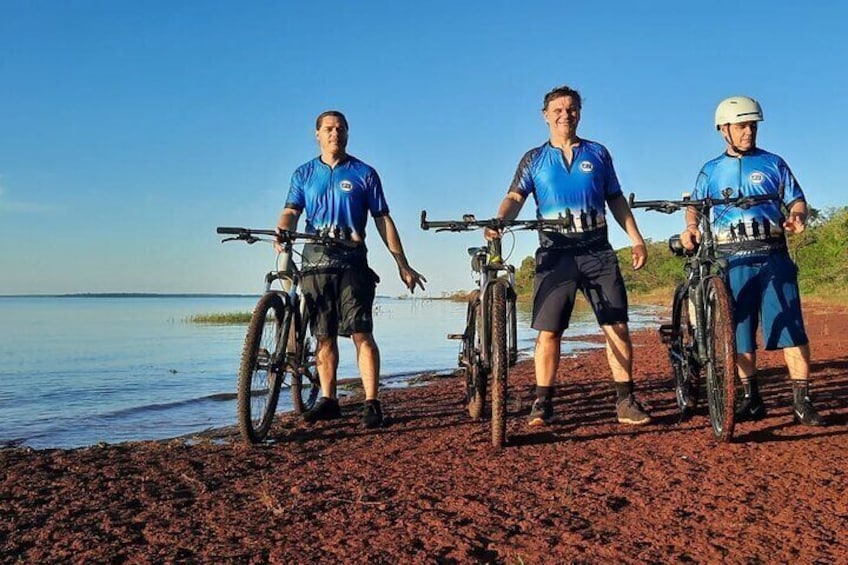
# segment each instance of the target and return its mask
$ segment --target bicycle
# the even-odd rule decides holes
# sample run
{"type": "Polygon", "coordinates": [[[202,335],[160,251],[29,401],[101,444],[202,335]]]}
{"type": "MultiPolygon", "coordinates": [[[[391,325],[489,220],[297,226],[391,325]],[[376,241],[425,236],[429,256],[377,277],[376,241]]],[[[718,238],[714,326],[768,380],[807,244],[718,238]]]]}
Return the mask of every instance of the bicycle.
{"type": "Polygon", "coordinates": [[[725,189],[722,193],[723,199],[711,199],[692,200],[685,194],[682,200],[663,200],[637,201],[631,192],[629,199],[629,206],[670,214],[682,209],[693,208],[699,212],[698,226],[702,235],[701,242],[691,251],[684,249],[679,235],[670,236],[668,245],[674,255],[685,257],[685,281],[676,287],[672,304],[671,324],[662,324],[659,329],[662,341],[668,348],[668,353],[673,372],[676,401],[683,421],[691,417],[697,407],[701,371],[706,373],[706,394],[711,428],[717,440],[728,443],[732,438],[735,424],[735,411],[737,391],[741,386],[736,371],[736,350],[732,300],[728,284],[728,260],[718,255],[710,217],[712,209],[717,204],[745,209],[758,204],[780,199],[773,195],[744,196],[740,193],[731,199],[733,189],[725,189]]]}
{"type": "MultiPolygon", "coordinates": [[[[491,389],[492,431],[492,446],[498,450],[506,444],[507,388],[508,370],[518,359],[515,278],[515,267],[505,262],[502,253],[502,237],[489,240],[487,246],[467,248],[477,288],[468,295],[465,328],[462,334],[448,334],[448,339],[461,340],[458,363],[465,380],[466,409],[472,419],[482,419],[485,408],[487,387],[491,389]],[[490,375],[492,380],[491,387],[487,386],[490,375]]],[[[567,229],[569,222],[564,217],[557,220],[506,220],[498,219],[478,220],[471,214],[463,215],[461,220],[427,221],[426,211],[421,211],[421,228],[425,230],[461,232],[485,228],[510,231],[514,230],[567,229]]]]}
{"type": "Polygon", "coordinates": [[[238,376],[237,397],[238,428],[243,439],[250,444],[259,443],[265,440],[272,425],[281,389],[284,384],[290,389],[295,413],[300,414],[314,407],[320,392],[320,385],[315,364],[315,348],[308,334],[308,321],[301,289],[301,270],[292,258],[296,241],[326,245],[351,246],[349,242],[324,236],[287,231],[252,229],[237,227],[217,227],[217,234],[233,236],[221,241],[244,241],[249,244],[261,241],[272,243],[276,241],[282,244],[283,252],[278,255],[278,269],[265,274],[265,291],[255,306],[249,324],[242,352],[238,376]],[[280,284],[280,289],[271,288],[275,282],[280,284]],[[281,268],[279,262],[282,257],[284,262],[281,268]]]}

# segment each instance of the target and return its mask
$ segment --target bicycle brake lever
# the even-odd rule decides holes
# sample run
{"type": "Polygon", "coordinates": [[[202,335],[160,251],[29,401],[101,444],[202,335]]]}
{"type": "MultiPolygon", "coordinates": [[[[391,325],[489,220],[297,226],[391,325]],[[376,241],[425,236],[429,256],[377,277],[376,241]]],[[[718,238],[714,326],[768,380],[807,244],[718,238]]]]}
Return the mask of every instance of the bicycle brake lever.
{"type": "Polygon", "coordinates": [[[222,239],[221,243],[222,243],[239,239],[238,237],[228,237],[230,238],[226,238],[222,239]]]}

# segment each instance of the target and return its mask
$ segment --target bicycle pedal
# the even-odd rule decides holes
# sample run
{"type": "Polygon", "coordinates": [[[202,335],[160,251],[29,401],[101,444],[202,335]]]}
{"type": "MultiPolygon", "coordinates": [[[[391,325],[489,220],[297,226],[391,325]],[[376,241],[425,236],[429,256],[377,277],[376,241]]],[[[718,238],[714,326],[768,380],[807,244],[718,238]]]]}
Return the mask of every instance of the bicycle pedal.
{"type": "Polygon", "coordinates": [[[452,340],[461,340],[464,338],[464,334],[447,334],[447,339],[452,340]]]}
{"type": "Polygon", "coordinates": [[[672,339],[673,336],[674,326],[670,324],[664,324],[660,326],[659,331],[662,342],[665,344],[669,343],[672,339]]]}

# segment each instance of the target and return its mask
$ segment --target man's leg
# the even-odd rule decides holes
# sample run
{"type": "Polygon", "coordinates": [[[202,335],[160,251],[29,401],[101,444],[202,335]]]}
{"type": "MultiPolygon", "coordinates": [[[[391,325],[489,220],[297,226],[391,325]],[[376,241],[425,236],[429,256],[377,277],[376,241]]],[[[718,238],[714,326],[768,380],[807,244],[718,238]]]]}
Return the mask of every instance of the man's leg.
{"type": "Polygon", "coordinates": [[[337,337],[322,336],[317,338],[316,359],[316,367],[321,385],[322,396],[312,409],[303,414],[303,418],[310,424],[318,421],[339,418],[341,413],[336,394],[337,371],[339,359],[337,337]]]}
{"type": "Polygon", "coordinates": [[[613,379],[617,383],[624,383],[632,381],[632,346],[627,322],[601,326],[606,338],[606,353],[613,379]]]}
{"type": "Polygon", "coordinates": [[[751,352],[741,353],[736,355],[737,372],[743,388],[744,394],[742,398],[737,404],[735,414],[737,421],[755,420],[759,420],[765,417],[767,413],[763,402],[759,392],[757,376],[756,361],[757,358],[755,350],[751,352]]]}
{"type": "Polygon", "coordinates": [[[379,350],[372,333],[353,333],[351,337],[355,346],[357,355],[357,360],[364,391],[366,401],[371,400],[376,400],[378,396],[380,361],[380,355],[379,350]]]}
{"type": "Polygon", "coordinates": [[[536,381],[537,386],[546,387],[554,387],[561,351],[561,345],[562,331],[556,332],[541,330],[538,334],[535,347],[534,358],[536,381]]]}
{"type": "Polygon", "coordinates": [[[536,380],[536,399],[532,406],[528,421],[529,426],[543,426],[550,422],[553,417],[552,399],[561,350],[561,339],[563,331],[550,331],[540,330],[536,342],[534,357],[536,380]]]}
{"type": "Polygon", "coordinates": [[[787,347],[783,349],[784,357],[791,380],[793,391],[793,417],[799,423],[810,426],[823,426],[824,421],[813,406],[809,395],[810,353],[809,344],[799,346],[787,347]]]}
{"type": "Polygon", "coordinates": [[[651,420],[650,416],[636,399],[633,392],[632,369],[632,343],[630,337],[628,324],[624,321],[619,323],[600,325],[606,337],[606,352],[613,379],[616,392],[616,410],[618,423],[636,425],[648,424],[651,420]]]}
{"type": "Polygon", "coordinates": [[[316,365],[321,385],[322,396],[328,398],[336,398],[336,389],[337,371],[339,360],[339,355],[337,337],[331,337],[323,336],[317,338],[316,361],[316,365]]]}

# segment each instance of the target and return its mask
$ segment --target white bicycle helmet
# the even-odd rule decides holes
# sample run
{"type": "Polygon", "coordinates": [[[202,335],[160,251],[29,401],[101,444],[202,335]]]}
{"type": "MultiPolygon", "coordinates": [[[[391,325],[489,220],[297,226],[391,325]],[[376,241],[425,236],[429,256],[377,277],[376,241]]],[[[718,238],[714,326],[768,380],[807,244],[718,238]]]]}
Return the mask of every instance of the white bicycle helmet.
{"type": "Polygon", "coordinates": [[[761,106],[755,99],[744,96],[735,96],[724,99],[720,102],[715,113],[715,121],[716,129],[720,129],[720,125],[740,123],[751,121],[763,121],[763,114],[761,106]]]}

